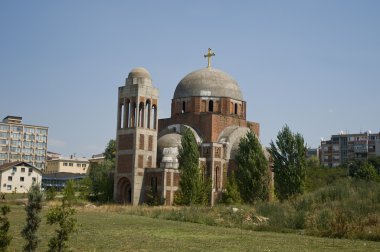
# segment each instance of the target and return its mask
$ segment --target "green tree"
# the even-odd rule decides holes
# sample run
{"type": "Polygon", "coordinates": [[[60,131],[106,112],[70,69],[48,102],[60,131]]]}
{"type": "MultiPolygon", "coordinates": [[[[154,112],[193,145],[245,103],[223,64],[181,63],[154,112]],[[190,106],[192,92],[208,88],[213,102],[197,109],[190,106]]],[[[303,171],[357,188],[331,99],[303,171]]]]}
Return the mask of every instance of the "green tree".
{"type": "Polygon", "coordinates": [[[114,161],[115,160],[116,150],[116,141],[114,139],[110,139],[108,143],[106,148],[104,152],[105,159],[110,161],[114,161]]]}
{"type": "Polygon", "coordinates": [[[257,200],[268,200],[269,194],[269,169],[268,162],[263,152],[262,147],[259,141],[253,132],[249,131],[245,137],[240,140],[239,147],[236,157],[237,165],[238,167],[236,175],[237,182],[242,200],[247,203],[252,203],[257,200]]]}
{"type": "Polygon", "coordinates": [[[361,179],[369,181],[371,180],[375,181],[379,180],[379,177],[374,166],[370,162],[366,161],[358,160],[360,161],[355,161],[353,164],[349,165],[349,175],[355,178],[361,179]]]}
{"type": "Polygon", "coordinates": [[[369,163],[373,165],[376,170],[377,174],[380,175],[380,156],[376,156],[376,157],[369,158],[368,161],[369,163]]]}
{"type": "Polygon", "coordinates": [[[9,219],[8,221],[7,215],[10,211],[10,210],[9,206],[5,205],[2,205],[0,209],[1,213],[0,220],[0,252],[5,252],[10,243],[12,239],[12,236],[8,234],[8,233],[10,226],[9,219]]]}
{"type": "Polygon", "coordinates": [[[211,184],[209,179],[203,180],[200,172],[199,161],[199,152],[195,137],[190,129],[186,129],[182,136],[181,141],[181,147],[178,154],[179,166],[181,177],[179,184],[179,188],[176,199],[176,203],[183,205],[198,204],[207,204],[210,192],[211,184]]]}
{"type": "Polygon", "coordinates": [[[26,241],[26,243],[23,248],[24,251],[34,251],[37,249],[39,241],[37,234],[38,229],[41,221],[40,213],[42,208],[42,199],[43,195],[40,189],[40,185],[34,183],[29,190],[28,195],[28,202],[25,208],[26,214],[27,212],[26,224],[21,233],[26,241]]]}
{"type": "Polygon", "coordinates": [[[296,134],[292,133],[289,127],[285,125],[282,130],[278,133],[276,143],[271,140],[270,146],[270,150],[273,160],[275,193],[278,198],[282,201],[294,195],[301,194],[304,192],[306,174],[305,170],[306,164],[305,166],[306,147],[302,135],[298,133],[296,134]]]}
{"type": "Polygon", "coordinates": [[[114,179],[113,172],[115,169],[116,141],[112,139],[108,142],[104,152],[105,160],[98,164],[93,164],[90,169],[88,177],[82,180],[81,187],[81,195],[92,201],[105,202],[110,201],[113,197],[114,183],[114,179]]]}
{"type": "Polygon", "coordinates": [[[46,200],[49,201],[54,200],[56,196],[57,193],[55,187],[51,187],[47,189],[46,192],[46,200]]]}
{"type": "Polygon", "coordinates": [[[83,180],[82,186],[85,186],[86,188],[90,188],[89,192],[89,199],[92,200],[102,202],[106,202],[112,199],[113,197],[114,181],[113,172],[115,168],[113,161],[109,160],[105,160],[105,161],[99,164],[95,165],[91,168],[87,179],[83,180]]]}
{"type": "Polygon", "coordinates": [[[228,176],[226,185],[225,192],[223,192],[222,198],[222,202],[226,204],[228,204],[241,203],[241,199],[239,190],[236,179],[235,173],[233,170],[230,176],[228,176]]]}
{"type": "Polygon", "coordinates": [[[72,180],[68,180],[65,185],[64,189],[63,190],[63,200],[67,201],[67,203],[71,205],[71,204],[76,203],[77,199],[75,194],[76,190],[76,185],[74,181],[72,180]]]}
{"type": "Polygon", "coordinates": [[[64,251],[67,247],[66,243],[69,239],[70,234],[75,231],[76,219],[73,217],[75,213],[75,209],[73,209],[65,198],[62,199],[62,205],[54,207],[49,209],[47,215],[47,223],[50,225],[58,224],[59,227],[54,231],[56,235],[50,239],[48,244],[50,252],[60,252],[64,251]]]}

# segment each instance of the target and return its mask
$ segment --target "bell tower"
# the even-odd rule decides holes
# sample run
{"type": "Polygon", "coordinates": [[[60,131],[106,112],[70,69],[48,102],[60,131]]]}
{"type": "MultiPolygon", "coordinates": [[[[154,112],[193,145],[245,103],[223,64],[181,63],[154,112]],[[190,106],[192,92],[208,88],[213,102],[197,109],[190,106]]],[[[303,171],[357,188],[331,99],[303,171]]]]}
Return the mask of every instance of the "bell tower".
{"type": "Polygon", "coordinates": [[[129,74],[124,86],[119,87],[118,92],[117,126],[116,145],[116,165],[114,177],[114,200],[123,203],[137,205],[143,201],[143,181],[145,170],[156,167],[157,139],[158,109],[158,96],[159,92],[157,88],[153,87],[151,77],[148,71],[144,68],[133,68],[129,74]]]}

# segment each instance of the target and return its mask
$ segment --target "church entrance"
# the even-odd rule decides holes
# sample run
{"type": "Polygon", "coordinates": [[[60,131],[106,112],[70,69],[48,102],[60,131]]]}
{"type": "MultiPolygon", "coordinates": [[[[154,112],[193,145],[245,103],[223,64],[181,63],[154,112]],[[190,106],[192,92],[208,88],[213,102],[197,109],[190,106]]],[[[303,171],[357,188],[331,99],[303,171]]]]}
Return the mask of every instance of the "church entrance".
{"type": "Polygon", "coordinates": [[[130,204],[132,201],[132,190],[130,181],[125,176],[118,181],[117,189],[118,193],[118,196],[117,201],[124,204],[130,204]]]}

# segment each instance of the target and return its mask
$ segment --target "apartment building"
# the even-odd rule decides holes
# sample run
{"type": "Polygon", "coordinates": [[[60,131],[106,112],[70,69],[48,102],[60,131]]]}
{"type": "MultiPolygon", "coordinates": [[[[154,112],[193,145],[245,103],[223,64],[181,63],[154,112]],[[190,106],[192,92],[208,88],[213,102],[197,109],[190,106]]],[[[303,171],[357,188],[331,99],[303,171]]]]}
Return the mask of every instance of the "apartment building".
{"type": "Polygon", "coordinates": [[[341,133],[336,135],[332,135],[330,140],[322,140],[320,149],[321,153],[321,158],[320,163],[326,166],[334,167],[357,160],[367,159],[376,156],[380,156],[380,133],[363,132],[365,133],[357,133],[353,134],[341,133]]]}
{"type": "Polygon", "coordinates": [[[30,164],[39,169],[44,170],[46,166],[47,143],[48,139],[48,127],[23,124],[22,121],[22,117],[12,116],[6,116],[0,124],[0,165],[17,161],[22,161],[30,164]]]}

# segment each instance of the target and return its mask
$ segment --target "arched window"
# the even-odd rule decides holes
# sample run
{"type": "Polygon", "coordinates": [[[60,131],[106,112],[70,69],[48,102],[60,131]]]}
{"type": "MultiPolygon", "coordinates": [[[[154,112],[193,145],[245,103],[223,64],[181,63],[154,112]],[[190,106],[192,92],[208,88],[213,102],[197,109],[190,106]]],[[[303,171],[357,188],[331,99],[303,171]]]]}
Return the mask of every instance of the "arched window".
{"type": "Polygon", "coordinates": [[[235,103],[234,108],[234,114],[237,114],[238,112],[238,107],[237,103],[235,103]]]}
{"type": "Polygon", "coordinates": [[[130,101],[128,98],[125,103],[125,127],[127,128],[131,126],[129,126],[130,122],[130,101]]]}
{"type": "Polygon", "coordinates": [[[146,128],[150,129],[151,127],[151,105],[150,100],[148,100],[146,101],[145,112],[145,118],[146,128]]]}
{"type": "Polygon", "coordinates": [[[182,103],[182,113],[185,113],[186,111],[186,103],[184,100],[182,103]]]}
{"type": "Polygon", "coordinates": [[[131,112],[132,112],[131,115],[131,127],[136,127],[136,122],[137,112],[136,103],[134,102],[132,103],[131,112]]]}
{"type": "Polygon", "coordinates": [[[119,108],[118,123],[118,127],[119,129],[123,128],[124,124],[123,126],[124,118],[124,114],[125,108],[124,104],[120,103],[122,104],[119,104],[119,108]]]}
{"type": "Polygon", "coordinates": [[[144,103],[142,102],[140,102],[139,107],[139,112],[138,123],[138,127],[144,127],[144,103]]]}
{"type": "Polygon", "coordinates": [[[209,106],[208,110],[209,112],[213,112],[213,107],[214,103],[213,105],[213,100],[210,100],[209,102],[209,106]]]}
{"type": "Polygon", "coordinates": [[[157,107],[158,106],[154,105],[152,107],[152,118],[153,116],[152,121],[153,127],[151,128],[156,129],[157,127],[157,107]]]}

